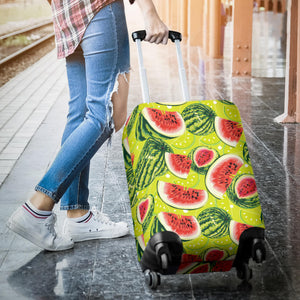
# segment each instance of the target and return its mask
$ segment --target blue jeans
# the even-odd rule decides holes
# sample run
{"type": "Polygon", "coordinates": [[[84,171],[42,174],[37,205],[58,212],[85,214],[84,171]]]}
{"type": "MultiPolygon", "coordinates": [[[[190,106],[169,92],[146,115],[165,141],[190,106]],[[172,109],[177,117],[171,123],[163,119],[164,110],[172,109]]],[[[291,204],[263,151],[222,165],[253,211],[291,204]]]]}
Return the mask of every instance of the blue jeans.
{"type": "Polygon", "coordinates": [[[123,1],[119,0],[105,7],[99,11],[89,24],[81,42],[75,52],[66,58],[66,64],[70,98],[67,122],[62,139],[62,146],[54,161],[42,179],[34,189],[43,193],[53,199],[57,203],[61,198],[61,209],[67,210],[76,209],[89,209],[88,197],[89,193],[88,185],[90,160],[100,147],[112,134],[114,127],[112,117],[112,106],[111,97],[114,91],[119,74],[129,73],[130,64],[129,59],[129,43],[123,1]]]}

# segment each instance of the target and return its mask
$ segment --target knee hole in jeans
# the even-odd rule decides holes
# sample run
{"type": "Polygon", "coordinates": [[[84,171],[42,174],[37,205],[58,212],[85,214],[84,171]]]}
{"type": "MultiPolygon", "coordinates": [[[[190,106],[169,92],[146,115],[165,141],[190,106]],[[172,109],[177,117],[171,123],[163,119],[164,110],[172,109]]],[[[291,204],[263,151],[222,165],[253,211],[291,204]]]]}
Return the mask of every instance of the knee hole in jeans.
{"type": "Polygon", "coordinates": [[[111,94],[111,99],[113,106],[112,116],[114,121],[115,130],[116,132],[122,128],[122,127],[125,123],[127,116],[127,106],[129,87],[129,72],[118,73],[114,88],[111,94]]]}

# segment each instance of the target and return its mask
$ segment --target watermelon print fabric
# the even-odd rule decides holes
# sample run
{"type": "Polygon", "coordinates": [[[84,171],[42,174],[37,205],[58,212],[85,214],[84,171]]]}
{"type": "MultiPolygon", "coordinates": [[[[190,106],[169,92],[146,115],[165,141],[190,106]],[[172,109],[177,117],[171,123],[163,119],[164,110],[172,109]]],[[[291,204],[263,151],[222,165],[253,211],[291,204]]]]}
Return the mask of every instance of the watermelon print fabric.
{"type": "Polygon", "coordinates": [[[239,112],[234,104],[225,100],[206,100],[181,103],[154,103],[138,105],[127,120],[122,137],[123,152],[138,255],[139,261],[151,236],[157,232],[168,230],[176,232],[182,239],[184,251],[178,273],[198,273],[230,270],[237,251],[240,236],[245,229],[252,227],[264,228],[264,222],[248,150],[239,112]]]}

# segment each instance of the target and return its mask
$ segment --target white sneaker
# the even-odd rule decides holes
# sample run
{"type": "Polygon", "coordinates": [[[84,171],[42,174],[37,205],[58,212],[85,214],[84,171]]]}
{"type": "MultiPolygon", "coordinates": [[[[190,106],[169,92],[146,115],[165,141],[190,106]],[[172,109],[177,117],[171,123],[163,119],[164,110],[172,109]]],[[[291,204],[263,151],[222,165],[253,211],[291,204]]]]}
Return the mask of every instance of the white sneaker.
{"type": "Polygon", "coordinates": [[[97,210],[93,209],[85,220],[78,222],[73,221],[71,218],[66,218],[63,229],[64,234],[71,236],[74,242],[78,242],[83,241],[95,239],[105,239],[116,238],[124,236],[128,234],[129,230],[128,225],[124,222],[119,222],[115,223],[110,220],[108,216],[102,213],[97,210]]]}
{"type": "Polygon", "coordinates": [[[51,251],[60,251],[69,249],[74,247],[74,243],[70,237],[57,235],[54,227],[56,220],[56,216],[53,212],[49,217],[41,219],[36,218],[26,211],[22,205],[15,211],[9,219],[7,223],[8,228],[34,244],[46,250],[51,251]]]}

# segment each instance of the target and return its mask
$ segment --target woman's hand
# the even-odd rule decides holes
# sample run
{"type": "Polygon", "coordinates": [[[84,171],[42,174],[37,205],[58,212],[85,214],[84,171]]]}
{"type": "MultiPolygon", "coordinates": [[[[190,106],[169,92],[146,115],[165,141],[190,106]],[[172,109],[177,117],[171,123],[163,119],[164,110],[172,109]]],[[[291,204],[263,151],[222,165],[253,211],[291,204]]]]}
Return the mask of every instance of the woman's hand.
{"type": "Polygon", "coordinates": [[[145,27],[146,33],[145,41],[158,44],[161,43],[163,44],[167,44],[168,40],[168,35],[169,31],[168,28],[160,18],[158,14],[152,1],[153,0],[136,0],[143,14],[144,18],[145,27]]]}

